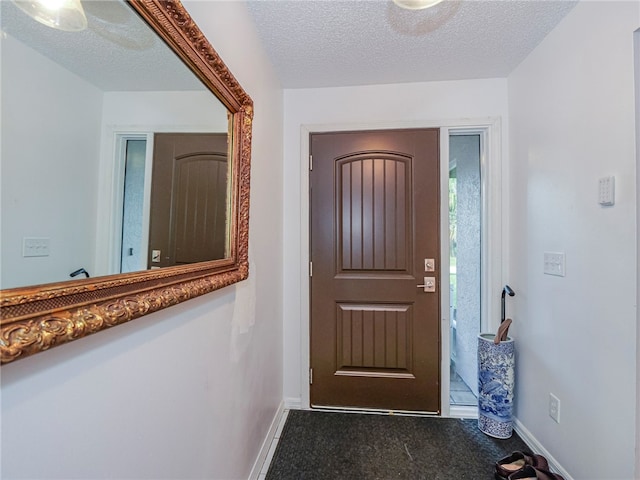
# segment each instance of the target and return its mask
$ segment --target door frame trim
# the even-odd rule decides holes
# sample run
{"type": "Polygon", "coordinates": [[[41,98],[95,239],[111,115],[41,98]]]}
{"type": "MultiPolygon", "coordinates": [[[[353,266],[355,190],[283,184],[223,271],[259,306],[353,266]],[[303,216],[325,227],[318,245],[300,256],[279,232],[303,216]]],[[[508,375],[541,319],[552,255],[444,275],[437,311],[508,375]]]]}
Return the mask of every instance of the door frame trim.
{"type": "MultiPolygon", "coordinates": [[[[503,172],[501,122],[501,117],[486,117],[448,120],[429,120],[409,122],[338,124],[304,124],[300,126],[300,152],[301,158],[300,181],[300,250],[301,258],[300,281],[300,383],[301,387],[300,408],[306,409],[310,408],[310,259],[310,231],[309,166],[310,146],[309,137],[311,133],[419,128],[440,128],[440,184],[447,187],[441,192],[448,192],[448,172],[449,156],[448,139],[450,133],[481,133],[484,143],[481,155],[482,201],[483,226],[489,227],[483,229],[482,239],[483,243],[483,283],[481,325],[483,330],[493,331],[498,326],[500,311],[499,295],[490,295],[489,292],[500,292],[504,278],[507,253],[503,247],[504,221],[506,210],[502,194],[504,190],[503,179],[508,176],[503,172]]],[[[449,308],[441,308],[442,315],[441,342],[441,416],[468,415],[468,409],[451,411],[449,400],[449,355],[449,308]]],[[[446,214],[441,214],[441,237],[446,236],[447,242],[441,241],[441,262],[445,257],[448,266],[448,202],[441,202],[441,209],[446,209],[446,214]]],[[[449,290],[441,287],[440,296],[441,305],[449,305],[449,290]]],[[[441,269],[442,274],[448,286],[448,273],[441,269]]]]}
{"type": "Polygon", "coordinates": [[[109,271],[120,273],[120,267],[122,243],[124,196],[124,185],[126,169],[127,141],[132,140],[142,140],[146,141],[143,195],[143,216],[142,220],[143,230],[140,247],[140,251],[145,253],[145,257],[148,250],[149,236],[150,198],[154,134],[146,132],[141,133],[121,132],[115,132],[115,157],[113,167],[113,194],[110,220],[113,227],[111,231],[111,239],[107,255],[109,271]]]}
{"type": "MultiPolygon", "coordinates": [[[[456,135],[480,135],[480,178],[481,200],[481,292],[480,333],[496,331],[499,325],[500,312],[498,298],[503,285],[504,273],[503,269],[502,216],[502,199],[501,180],[500,133],[499,124],[495,127],[488,125],[479,125],[471,127],[441,127],[441,192],[448,192],[449,152],[449,137],[456,135]]],[[[443,310],[442,327],[442,367],[441,374],[443,389],[441,402],[449,408],[448,416],[458,416],[469,417],[470,406],[451,406],[449,400],[450,375],[449,362],[450,354],[450,326],[449,310],[443,310]]],[[[441,203],[441,231],[449,233],[448,201],[441,203]]],[[[442,233],[441,265],[447,265],[449,261],[449,241],[442,233]]],[[[441,294],[442,305],[449,305],[449,289],[443,288],[441,294]]],[[[441,285],[448,285],[449,281],[448,273],[442,269],[441,285]]],[[[477,406],[471,408],[477,413],[477,406]]]]}

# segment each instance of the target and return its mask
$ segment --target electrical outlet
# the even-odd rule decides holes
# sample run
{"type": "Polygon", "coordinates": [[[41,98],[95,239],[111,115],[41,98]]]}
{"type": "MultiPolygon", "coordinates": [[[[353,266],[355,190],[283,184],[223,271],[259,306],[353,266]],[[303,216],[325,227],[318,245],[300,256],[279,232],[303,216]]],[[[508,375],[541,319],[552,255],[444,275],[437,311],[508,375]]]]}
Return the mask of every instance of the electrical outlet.
{"type": "Polygon", "coordinates": [[[549,395],[549,415],[556,423],[560,423],[560,399],[553,394],[551,392],[549,395]]]}

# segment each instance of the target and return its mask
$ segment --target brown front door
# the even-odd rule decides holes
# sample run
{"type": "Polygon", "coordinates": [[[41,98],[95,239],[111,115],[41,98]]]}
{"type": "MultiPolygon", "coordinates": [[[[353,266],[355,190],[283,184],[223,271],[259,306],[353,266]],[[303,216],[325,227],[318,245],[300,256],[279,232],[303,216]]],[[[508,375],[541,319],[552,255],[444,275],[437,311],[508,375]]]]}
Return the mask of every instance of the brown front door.
{"type": "Polygon", "coordinates": [[[311,198],[311,256],[312,266],[311,289],[311,406],[324,406],[440,412],[439,378],[440,374],[439,227],[439,129],[412,129],[362,132],[319,133],[311,135],[312,170],[310,174],[311,198]],[[435,277],[436,292],[424,292],[425,277],[435,277]],[[427,259],[434,259],[435,265],[426,267],[427,259]]]}
{"type": "Polygon", "coordinates": [[[227,207],[228,151],[227,134],[181,133],[155,133],[154,141],[148,262],[149,268],[171,266],[225,258],[226,254],[227,222],[227,207]]]}

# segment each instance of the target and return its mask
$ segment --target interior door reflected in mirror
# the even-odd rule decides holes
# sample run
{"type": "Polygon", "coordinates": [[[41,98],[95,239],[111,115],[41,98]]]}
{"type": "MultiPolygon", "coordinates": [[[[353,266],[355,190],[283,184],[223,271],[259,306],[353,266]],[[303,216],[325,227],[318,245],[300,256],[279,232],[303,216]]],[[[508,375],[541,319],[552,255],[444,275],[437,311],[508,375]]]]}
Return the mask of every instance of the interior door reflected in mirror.
{"type": "Polygon", "coordinates": [[[228,170],[228,142],[226,134],[186,134],[155,134],[151,200],[152,206],[150,228],[149,268],[180,265],[225,258],[228,248],[227,221],[229,217],[227,196],[228,170]]]}
{"type": "Polygon", "coordinates": [[[120,252],[120,272],[125,273],[147,268],[157,268],[222,259],[227,257],[229,249],[229,218],[228,183],[230,172],[228,135],[220,133],[203,134],[197,133],[156,133],[153,138],[153,151],[151,158],[147,159],[147,138],[128,137],[124,148],[125,164],[121,245],[120,252]],[[152,161],[151,198],[144,182],[146,166],[152,161]],[[145,210],[152,206],[150,213],[145,210]]]}
{"type": "Polygon", "coordinates": [[[92,277],[226,258],[230,256],[230,157],[232,114],[134,10],[122,1],[82,1],[89,27],[79,32],[61,31],[34,21],[12,2],[0,1],[2,28],[2,164],[1,259],[0,287],[4,289],[72,280],[69,274],[83,267],[92,277]],[[189,156],[166,159],[157,153],[164,135],[200,139],[189,156]],[[154,261],[153,251],[158,252],[160,261],[154,261]]]}

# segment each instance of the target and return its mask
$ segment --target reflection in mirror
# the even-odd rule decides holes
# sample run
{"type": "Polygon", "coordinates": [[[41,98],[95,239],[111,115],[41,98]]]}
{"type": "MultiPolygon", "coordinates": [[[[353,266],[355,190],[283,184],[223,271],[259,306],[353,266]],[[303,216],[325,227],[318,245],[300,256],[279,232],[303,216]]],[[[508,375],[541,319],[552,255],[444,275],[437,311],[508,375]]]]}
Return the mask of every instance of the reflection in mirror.
{"type": "Polygon", "coordinates": [[[129,6],[116,0],[82,2],[89,26],[81,32],[64,32],[37,23],[9,1],[1,1],[2,54],[1,251],[0,289],[71,280],[70,273],[83,269],[93,277],[230,257],[229,236],[231,205],[229,192],[232,114],[129,6]],[[176,156],[167,151],[165,137],[181,137],[187,143],[176,156]]]}
{"type": "Polygon", "coordinates": [[[150,249],[148,260],[149,267],[163,267],[188,264],[223,258],[228,250],[227,220],[229,216],[227,211],[228,147],[227,134],[157,133],[154,139],[154,153],[151,196],[150,249]]]}
{"type": "Polygon", "coordinates": [[[7,9],[10,4],[0,0],[3,25],[2,44],[2,261],[3,285],[28,285],[21,287],[0,289],[0,362],[5,364],[93,334],[236,283],[248,278],[249,202],[253,102],[178,0],[129,0],[125,3],[84,1],[90,26],[83,32],[65,32],[62,54],[53,61],[49,46],[57,43],[52,29],[40,43],[27,45],[21,34],[34,27],[7,9]],[[197,136],[214,135],[222,139],[217,146],[210,143],[168,158],[173,163],[172,192],[163,196],[173,199],[156,208],[152,182],[154,166],[160,165],[154,146],[164,133],[197,136]],[[201,261],[202,231],[191,238],[187,222],[204,203],[218,213],[197,216],[197,221],[224,226],[225,235],[213,235],[217,260],[201,261]],[[176,231],[171,240],[157,248],[151,244],[155,212],[169,210],[169,227],[176,231]],[[226,182],[221,201],[204,202],[202,194],[186,195],[184,191],[226,182]],[[173,54],[153,46],[165,42],[194,74],[185,76],[173,54]],[[138,13],[153,30],[141,30],[127,7],[138,13]],[[74,280],[57,282],[60,272],[78,274],[74,280]],[[152,268],[167,255],[172,258],[165,268],[152,268]],[[184,179],[195,174],[206,177],[193,184],[184,179]],[[108,42],[108,50],[99,50],[95,43],[108,42]],[[123,269],[134,270],[130,273],[109,274],[123,269]],[[74,71],[80,63],[92,68],[74,71]],[[130,180],[125,173],[128,167],[134,171],[130,180]],[[128,58],[123,67],[115,61],[128,58]],[[106,6],[118,5],[115,10],[105,10],[106,6]],[[130,222],[135,228],[122,227],[130,222]]]}

